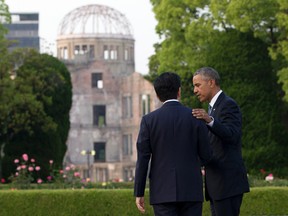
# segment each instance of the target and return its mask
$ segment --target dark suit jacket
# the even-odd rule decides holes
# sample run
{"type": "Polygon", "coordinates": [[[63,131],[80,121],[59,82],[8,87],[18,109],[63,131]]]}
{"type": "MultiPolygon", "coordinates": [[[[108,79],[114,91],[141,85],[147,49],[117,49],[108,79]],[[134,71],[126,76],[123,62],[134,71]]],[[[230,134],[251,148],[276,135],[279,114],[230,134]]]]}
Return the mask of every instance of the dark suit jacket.
{"type": "Polygon", "coordinates": [[[241,129],[242,125],[242,116],[239,107],[233,99],[227,96],[222,92],[217,99],[212,109],[211,116],[215,117],[213,127],[209,127],[209,136],[213,154],[213,159],[205,168],[206,172],[205,180],[206,192],[206,199],[220,200],[247,192],[249,192],[249,188],[246,170],[242,159],[241,148],[241,141],[242,133],[241,129]]]}
{"type": "Polygon", "coordinates": [[[205,124],[192,116],[191,109],[185,107],[178,102],[174,101],[166,103],[159,109],[146,115],[142,119],[137,142],[137,159],[134,190],[134,195],[138,197],[144,196],[145,185],[147,175],[148,165],[151,157],[150,171],[149,175],[150,181],[150,204],[154,204],[170,202],[187,201],[203,201],[203,187],[199,157],[204,163],[211,158],[208,135],[208,130],[205,124]]]}

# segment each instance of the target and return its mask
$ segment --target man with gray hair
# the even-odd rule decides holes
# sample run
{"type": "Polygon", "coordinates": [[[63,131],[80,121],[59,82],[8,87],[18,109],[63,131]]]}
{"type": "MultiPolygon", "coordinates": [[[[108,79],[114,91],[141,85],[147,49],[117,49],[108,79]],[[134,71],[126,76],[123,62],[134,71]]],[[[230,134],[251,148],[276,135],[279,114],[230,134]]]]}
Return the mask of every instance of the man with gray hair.
{"type": "Polygon", "coordinates": [[[220,88],[220,77],[218,73],[215,69],[208,67],[204,67],[199,69],[194,73],[193,78],[194,93],[198,98],[200,102],[209,102],[208,113],[203,109],[193,109],[192,112],[193,116],[204,121],[209,129],[208,135],[213,153],[213,159],[205,168],[205,190],[206,200],[210,200],[210,204],[212,216],[238,216],[240,213],[240,209],[244,193],[250,191],[246,171],[241,153],[242,121],[242,117],[239,106],[237,104],[234,100],[226,95],[220,88]]]}

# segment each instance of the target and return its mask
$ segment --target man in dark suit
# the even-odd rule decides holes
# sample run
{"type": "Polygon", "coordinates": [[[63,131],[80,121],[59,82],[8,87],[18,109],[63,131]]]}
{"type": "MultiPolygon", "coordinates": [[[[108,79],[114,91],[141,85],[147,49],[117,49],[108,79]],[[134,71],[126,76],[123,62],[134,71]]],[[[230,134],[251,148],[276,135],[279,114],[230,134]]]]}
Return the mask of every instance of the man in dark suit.
{"type": "Polygon", "coordinates": [[[211,211],[213,216],[238,216],[240,213],[240,209],[244,193],[249,191],[249,187],[246,170],[243,161],[241,151],[241,138],[242,134],[241,130],[242,124],[242,119],[240,109],[233,99],[225,95],[220,88],[220,78],[218,72],[212,68],[204,67],[196,71],[193,76],[194,92],[200,101],[201,102],[209,102],[210,110],[208,107],[208,113],[203,109],[192,109],[193,116],[206,122],[209,132],[209,138],[213,154],[213,158],[209,164],[205,167],[205,191],[206,199],[211,201],[210,202],[211,211]]]}
{"type": "Polygon", "coordinates": [[[141,213],[145,213],[144,202],[144,194],[149,162],[151,159],[149,176],[150,180],[150,203],[153,207],[156,216],[198,216],[202,215],[203,192],[203,186],[201,172],[201,160],[204,164],[210,160],[211,156],[208,137],[208,130],[205,124],[191,115],[192,110],[184,106],[178,101],[180,97],[180,77],[174,73],[167,72],[160,75],[154,82],[154,88],[158,97],[163,104],[160,108],[144,116],[141,121],[140,129],[137,141],[137,160],[135,176],[134,194],[136,197],[136,204],[141,213]]]}

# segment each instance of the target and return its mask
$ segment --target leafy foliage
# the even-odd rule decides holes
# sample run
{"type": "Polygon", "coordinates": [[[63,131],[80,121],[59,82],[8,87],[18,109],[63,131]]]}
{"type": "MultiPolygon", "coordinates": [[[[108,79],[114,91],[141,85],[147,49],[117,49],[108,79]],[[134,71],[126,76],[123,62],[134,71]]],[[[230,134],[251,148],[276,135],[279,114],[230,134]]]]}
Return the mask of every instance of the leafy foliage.
{"type": "Polygon", "coordinates": [[[25,152],[37,160],[42,168],[41,175],[46,176],[49,168],[47,164],[50,159],[53,159],[56,165],[60,167],[66,150],[66,141],[70,125],[69,120],[69,113],[72,101],[72,89],[69,71],[64,64],[52,56],[45,54],[40,54],[33,50],[25,49],[20,49],[12,53],[10,57],[11,65],[15,65],[16,78],[13,80],[7,78],[6,81],[9,82],[3,94],[6,99],[6,103],[0,105],[1,117],[6,126],[1,134],[1,142],[6,144],[4,151],[5,155],[3,164],[5,168],[3,171],[6,178],[11,174],[14,167],[10,165],[13,158],[18,157],[25,152]],[[2,112],[6,106],[7,114],[2,112]]]}
{"type": "Polygon", "coordinates": [[[276,15],[279,10],[279,3],[272,0],[264,1],[258,0],[252,2],[243,0],[221,1],[217,0],[205,1],[194,1],[152,0],[153,10],[158,21],[157,32],[162,37],[162,42],[155,45],[155,55],[151,56],[149,65],[150,69],[151,79],[164,71],[175,71],[182,77],[182,101],[186,106],[197,107],[201,106],[193,95],[192,77],[193,71],[204,66],[212,66],[219,72],[222,79],[221,88],[239,103],[243,116],[243,154],[249,172],[258,173],[261,168],[269,169],[280,176],[288,176],[284,165],[288,163],[285,153],[288,149],[285,144],[287,139],[287,131],[283,124],[283,113],[285,113],[285,106],[281,100],[283,95],[280,86],[277,82],[285,83],[287,75],[285,69],[287,62],[281,52],[276,53],[276,58],[271,58],[271,48],[283,35],[277,28],[276,15]],[[276,70],[281,79],[278,82],[276,70]]]}

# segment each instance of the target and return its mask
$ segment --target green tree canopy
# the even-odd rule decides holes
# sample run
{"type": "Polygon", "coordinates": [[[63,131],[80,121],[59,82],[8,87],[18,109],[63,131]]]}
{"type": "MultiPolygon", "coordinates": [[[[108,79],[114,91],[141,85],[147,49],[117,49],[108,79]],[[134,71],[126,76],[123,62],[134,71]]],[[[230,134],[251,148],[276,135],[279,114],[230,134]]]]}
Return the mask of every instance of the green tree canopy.
{"type": "Polygon", "coordinates": [[[14,159],[19,157],[25,153],[36,159],[38,164],[42,166],[41,175],[47,176],[48,172],[49,160],[53,160],[56,166],[61,167],[63,158],[66,151],[66,141],[70,125],[69,118],[69,113],[72,101],[72,89],[70,75],[65,65],[57,59],[52,56],[45,54],[40,54],[33,50],[29,49],[23,49],[15,50],[10,54],[8,51],[9,42],[4,38],[8,31],[3,25],[3,23],[10,23],[11,19],[8,5],[6,5],[4,0],[0,0],[0,127],[0,179],[2,175],[7,179],[15,170],[14,159]],[[1,167],[5,167],[2,173],[1,167]]]}
{"type": "Polygon", "coordinates": [[[42,167],[42,174],[47,176],[49,165],[49,160],[53,160],[58,167],[61,167],[63,158],[66,151],[66,141],[70,125],[69,120],[69,113],[72,101],[72,89],[69,71],[64,64],[54,57],[46,54],[40,54],[33,50],[27,49],[20,49],[13,52],[10,57],[11,63],[15,66],[14,71],[17,74],[15,79],[9,81],[11,87],[4,92],[9,105],[9,114],[7,118],[4,122],[7,124],[8,128],[5,138],[7,144],[4,150],[5,154],[4,163],[5,167],[4,172],[6,178],[16,169],[10,163],[15,159],[25,153],[36,159],[42,167]]]}
{"type": "Polygon", "coordinates": [[[5,73],[7,70],[7,60],[6,62],[7,52],[8,42],[5,37],[5,33],[6,34],[8,30],[3,26],[3,23],[9,23],[11,19],[9,11],[8,5],[6,5],[4,0],[0,0],[0,79],[4,77],[5,73]]]}
{"type": "Polygon", "coordinates": [[[251,1],[245,0],[233,0],[229,2],[216,0],[211,0],[210,8],[214,18],[217,20],[218,26],[225,28],[228,26],[230,28],[234,28],[242,32],[253,32],[254,36],[264,41],[268,46],[272,59],[276,62],[273,69],[278,72],[279,79],[278,82],[280,82],[285,93],[284,100],[288,101],[288,67],[287,63],[288,59],[288,43],[287,39],[288,27],[288,15],[287,11],[288,7],[288,2],[285,0],[255,0],[251,1]]]}
{"type": "Polygon", "coordinates": [[[282,176],[287,175],[287,170],[284,166],[288,161],[285,153],[288,149],[285,144],[287,139],[287,131],[284,127],[282,119],[283,107],[281,100],[281,89],[277,82],[276,71],[285,65],[285,60],[279,53],[276,59],[271,59],[271,48],[274,42],[280,38],[279,32],[273,28],[267,31],[271,25],[275,25],[276,13],[279,8],[278,3],[272,0],[263,1],[259,0],[252,1],[238,0],[225,1],[215,0],[208,1],[168,0],[151,0],[158,24],[156,30],[162,39],[161,43],[155,45],[155,55],[151,56],[149,63],[151,78],[164,71],[176,71],[182,78],[182,102],[188,106],[197,107],[202,105],[193,97],[192,74],[196,69],[205,66],[210,66],[218,70],[222,79],[221,88],[228,94],[236,99],[240,106],[243,114],[243,152],[249,172],[258,172],[262,168],[273,171],[282,176]]]}

